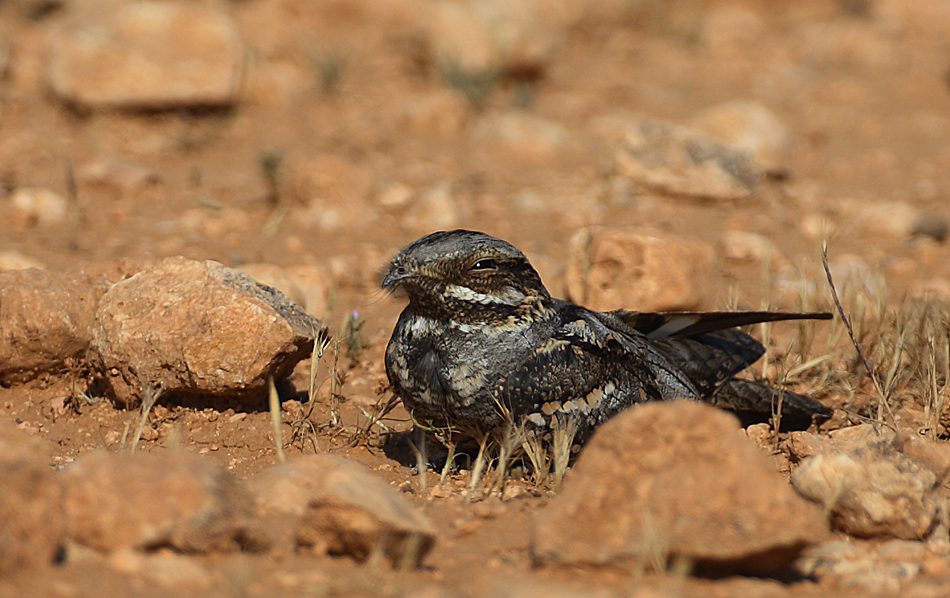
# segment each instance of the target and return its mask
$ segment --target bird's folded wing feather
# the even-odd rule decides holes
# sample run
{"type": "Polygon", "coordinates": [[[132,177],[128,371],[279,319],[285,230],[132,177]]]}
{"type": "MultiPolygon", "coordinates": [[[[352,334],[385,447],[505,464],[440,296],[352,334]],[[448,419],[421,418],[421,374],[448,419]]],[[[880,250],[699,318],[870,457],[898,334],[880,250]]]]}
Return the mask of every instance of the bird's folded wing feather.
{"type": "Polygon", "coordinates": [[[724,382],[759,359],[764,352],[763,346],[748,334],[738,329],[734,328],[725,330],[694,335],[687,337],[670,337],[651,340],[650,344],[691,380],[704,398],[708,397],[724,382]]]}
{"type": "Polygon", "coordinates": [[[827,312],[784,312],[762,311],[698,312],[643,312],[617,310],[606,313],[652,339],[659,338],[685,336],[728,329],[757,323],[790,320],[814,319],[825,320],[832,318],[832,314],[827,312]]]}
{"type": "Polygon", "coordinates": [[[620,322],[581,307],[570,306],[563,310],[561,325],[550,340],[539,348],[502,382],[499,392],[514,413],[528,413],[539,410],[545,403],[565,405],[580,398],[595,397],[594,411],[589,414],[590,419],[600,421],[619,410],[634,403],[678,397],[698,399],[700,394],[681,369],[661,352],[654,349],[643,335],[620,322]]]}

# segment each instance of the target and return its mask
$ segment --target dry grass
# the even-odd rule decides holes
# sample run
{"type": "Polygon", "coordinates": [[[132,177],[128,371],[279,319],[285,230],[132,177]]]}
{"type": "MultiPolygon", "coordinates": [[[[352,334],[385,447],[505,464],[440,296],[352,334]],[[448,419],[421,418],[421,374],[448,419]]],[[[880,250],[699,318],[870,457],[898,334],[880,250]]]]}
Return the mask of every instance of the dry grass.
{"type": "MultiPolygon", "coordinates": [[[[134,454],[136,451],[144,429],[147,424],[150,411],[161,394],[152,384],[147,384],[143,386],[143,394],[138,423],[134,431],[130,448],[130,452],[134,454]]],[[[122,440],[121,445],[124,449],[129,425],[127,424],[122,440]]]]}
{"type": "Polygon", "coordinates": [[[874,288],[868,288],[862,281],[834,279],[827,264],[827,253],[823,251],[822,260],[825,270],[822,277],[811,282],[824,284],[825,293],[805,294],[805,279],[797,308],[802,311],[831,310],[838,316],[830,322],[798,321],[796,338],[784,350],[774,346],[774,335],[767,328],[762,335],[771,364],[766,370],[782,379],[778,386],[791,386],[816,398],[830,397],[834,405],[847,413],[851,423],[871,422],[894,427],[898,412],[904,408],[923,413],[920,430],[934,439],[945,433],[946,415],[941,419],[946,404],[947,382],[950,378],[950,302],[932,297],[909,297],[893,307],[887,307],[882,276],[874,288]]]}

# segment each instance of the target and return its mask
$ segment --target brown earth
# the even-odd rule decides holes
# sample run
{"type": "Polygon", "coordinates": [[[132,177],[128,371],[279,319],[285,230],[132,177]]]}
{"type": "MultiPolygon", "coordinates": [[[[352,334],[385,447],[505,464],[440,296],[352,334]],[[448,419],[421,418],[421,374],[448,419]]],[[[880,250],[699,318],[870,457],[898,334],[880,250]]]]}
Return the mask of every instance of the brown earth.
{"type": "MultiPolygon", "coordinates": [[[[712,580],[595,568],[534,568],[528,547],[531,516],[552,498],[543,491],[467,504],[460,497],[468,472],[453,473],[453,492],[420,494],[406,448],[377,433],[354,435],[367,427],[362,413],[388,397],[381,355],[402,303],[376,289],[377,273],[400,246],[433,229],[458,226],[501,236],[526,251],[555,295],[564,295],[569,239],[584,226],[646,227],[716,246],[718,260],[699,307],[797,306],[797,293],[782,295],[776,280],[819,273],[818,240],[827,232],[832,263],[849,254],[887,280],[886,302],[893,307],[923,288],[950,297],[950,256],[947,244],[912,230],[938,230],[950,213],[950,9],[944,0],[897,0],[777,3],[752,0],[594,3],[556,27],[557,42],[539,59],[496,79],[483,106],[473,106],[442,79],[411,2],[265,0],[207,4],[233,17],[247,50],[246,84],[236,103],[225,108],[100,109],[62,100],[49,90],[46,61],[72,25],[95,19],[94,3],[9,0],[0,4],[0,158],[0,247],[4,260],[23,259],[57,272],[122,273],[121,259],[148,260],[178,255],[232,265],[267,263],[285,268],[314,264],[326,271],[327,309],[313,311],[339,332],[353,310],[363,323],[356,352],[334,344],[322,360],[312,428],[297,400],[283,402],[286,456],[327,452],[356,459],[402,490],[436,523],[441,538],[421,569],[403,572],[305,552],[262,557],[243,553],[189,557],[202,568],[164,585],[137,565],[90,557],[14,574],[0,581],[0,596],[259,596],[282,595],[453,596],[667,595],[791,596],[866,595],[866,589],[740,577],[712,580]],[[686,125],[705,108],[736,99],[757,101],[774,112],[790,133],[789,150],[750,197],[721,201],[664,195],[623,182],[596,130],[596,119],[623,110],[686,125]],[[511,143],[485,132],[495,115],[525,111],[561,128],[562,137],[533,134],[511,143]],[[39,187],[66,198],[67,216],[49,221],[50,210],[25,215],[10,206],[15,190],[39,187]],[[724,234],[734,230],[762,234],[777,248],[772,258],[732,259],[724,234]],[[334,400],[327,371],[336,363],[341,376],[334,400]],[[337,400],[341,421],[330,424],[337,400]]],[[[140,416],[97,395],[81,365],[74,370],[0,388],[0,416],[48,443],[52,465],[62,468],[91,449],[123,450],[140,416]]],[[[245,478],[277,462],[265,395],[258,401],[159,403],[151,410],[138,450],[158,451],[179,443],[245,478]]],[[[802,387],[836,407],[870,403],[874,389],[857,369],[845,372],[850,390],[802,387]]],[[[927,562],[905,595],[944,595],[950,587],[950,566],[927,562]]],[[[773,328],[769,347],[783,352],[796,332],[793,325],[773,328]]],[[[925,428],[923,408],[911,404],[900,414],[906,424],[925,428]]],[[[309,361],[304,361],[290,379],[298,390],[309,385],[309,361]]],[[[399,408],[385,422],[400,432],[410,425],[399,408]]],[[[778,453],[776,466],[788,473],[788,451],[778,453]]],[[[102,0],[102,12],[122,3],[102,0]]]]}

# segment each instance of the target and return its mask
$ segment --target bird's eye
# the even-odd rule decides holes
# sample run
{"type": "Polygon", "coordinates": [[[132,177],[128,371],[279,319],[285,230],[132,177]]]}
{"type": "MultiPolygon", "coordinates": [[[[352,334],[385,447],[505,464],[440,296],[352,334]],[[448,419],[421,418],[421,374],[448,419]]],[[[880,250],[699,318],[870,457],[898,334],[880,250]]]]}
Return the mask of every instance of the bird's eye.
{"type": "Polygon", "coordinates": [[[397,275],[402,275],[406,274],[406,268],[403,266],[397,266],[395,270],[397,275]]]}
{"type": "Polygon", "coordinates": [[[496,264],[495,260],[491,259],[482,259],[475,263],[470,269],[471,271],[486,270],[496,269],[496,264]]]}

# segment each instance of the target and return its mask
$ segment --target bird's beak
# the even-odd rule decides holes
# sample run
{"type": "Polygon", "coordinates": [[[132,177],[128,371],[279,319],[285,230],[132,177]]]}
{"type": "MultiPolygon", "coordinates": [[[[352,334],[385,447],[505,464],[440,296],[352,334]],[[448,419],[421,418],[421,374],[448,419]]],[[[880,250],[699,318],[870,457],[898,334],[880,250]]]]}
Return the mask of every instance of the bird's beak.
{"type": "Polygon", "coordinates": [[[383,289],[395,286],[405,281],[416,277],[417,274],[403,267],[399,267],[393,264],[383,279],[381,285],[383,289]]]}

